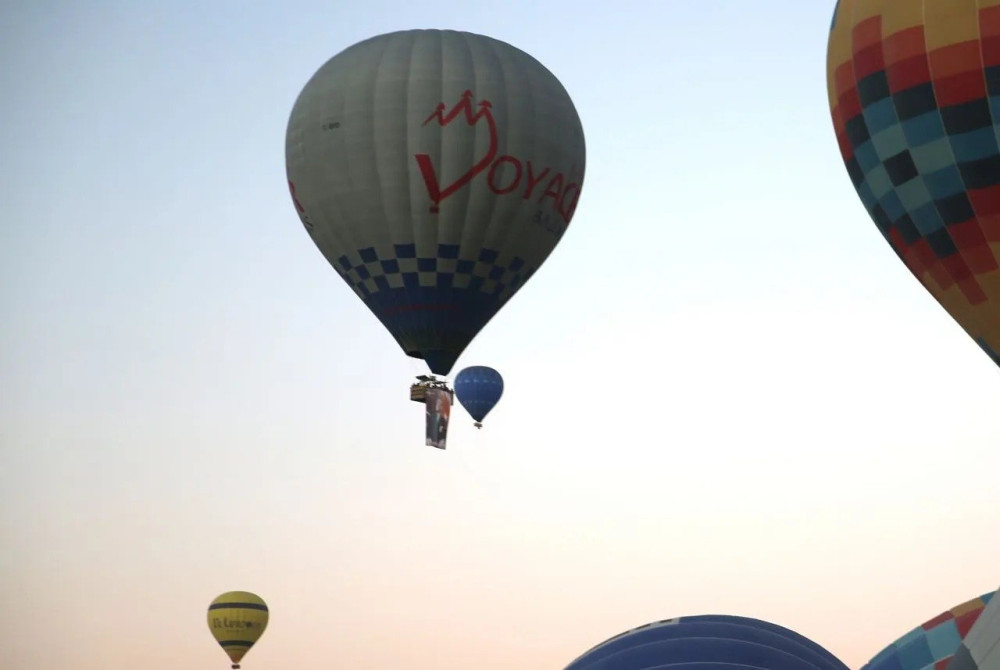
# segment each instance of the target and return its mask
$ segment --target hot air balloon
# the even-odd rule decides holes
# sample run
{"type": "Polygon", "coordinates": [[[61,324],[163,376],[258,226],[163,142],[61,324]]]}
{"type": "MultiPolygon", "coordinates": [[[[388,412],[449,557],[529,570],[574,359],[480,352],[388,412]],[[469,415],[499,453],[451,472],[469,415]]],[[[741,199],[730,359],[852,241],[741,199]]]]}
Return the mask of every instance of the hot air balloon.
{"type": "Polygon", "coordinates": [[[994,361],[1000,364],[1000,145],[1000,6],[996,1],[948,0],[840,0],[835,7],[827,51],[827,82],[834,129],[850,179],[874,223],[909,270],[994,361]]]}
{"type": "Polygon", "coordinates": [[[454,387],[458,400],[474,420],[476,428],[481,428],[483,419],[493,408],[501,398],[504,386],[502,376],[495,369],[484,366],[473,366],[462,369],[455,378],[454,387]]]}
{"type": "Polygon", "coordinates": [[[861,670],[922,670],[933,666],[937,670],[944,670],[944,662],[953,656],[993,595],[989,593],[977,598],[973,599],[956,606],[938,615],[906,633],[882,650],[865,665],[861,670]]]}
{"type": "Polygon", "coordinates": [[[1000,670],[1000,600],[995,592],[988,605],[983,609],[972,628],[962,642],[948,666],[946,670],[1000,670]]]}
{"type": "Polygon", "coordinates": [[[243,591],[233,591],[224,593],[213,600],[208,607],[208,624],[212,634],[231,660],[233,669],[239,669],[241,659],[246,653],[260,638],[267,626],[269,613],[267,605],[260,597],[252,593],[243,591]]]}
{"type": "Polygon", "coordinates": [[[593,648],[572,662],[565,670],[652,670],[676,665],[695,670],[730,670],[750,667],[769,670],[847,670],[847,666],[818,644],[786,628],[756,619],[724,615],[704,615],[683,617],[651,623],[620,634],[593,648]]]}
{"type": "Polygon", "coordinates": [[[293,106],[286,133],[286,168],[291,197],[301,222],[326,259],[380,321],[407,355],[424,360],[434,374],[447,375],[469,342],[540,267],[561,238],[575,213],[584,178],[585,144],[581,123],[570,97],[554,75],[530,55],[506,43],[485,36],[449,30],[409,30],[380,35],[351,46],[326,62],[308,81],[293,106]]]}

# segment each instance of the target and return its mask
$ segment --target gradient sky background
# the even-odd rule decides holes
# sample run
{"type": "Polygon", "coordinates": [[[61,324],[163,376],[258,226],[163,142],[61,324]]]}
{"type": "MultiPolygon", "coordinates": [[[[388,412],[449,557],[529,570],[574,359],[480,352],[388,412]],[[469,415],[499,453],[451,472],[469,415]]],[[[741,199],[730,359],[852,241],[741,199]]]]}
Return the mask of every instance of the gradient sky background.
{"type": "Polygon", "coordinates": [[[633,626],[681,614],[726,613],[764,618],[810,636],[855,669],[894,638],[943,609],[1000,586],[998,370],[898,261],[864,212],[839,157],[826,102],[825,48],[833,2],[678,0],[671,2],[271,1],[39,2],[0,4],[0,486],[0,646],[5,670],[228,668],[204,621],[207,603],[226,589],[254,590],[271,605],[270,628],[244,661],[247,670],[305,667],[434,670],[559,670],[592,645],[633,626]],[[542,269],[470,346],[455,368],[486,363],[503,371],[507,392],[480,432],[460,409],[445,452],[423,446],[423,407],[408,401],[407,385],[425,368],[407,357],[316,250],[293,211],[283,175],[287,115],[301,87],[325,59],[378,32],[419,27],[455,28],[492,35],[531,53],[559,77],[575,101],[587,136],[587,181],[572,227],[542,269]]]}

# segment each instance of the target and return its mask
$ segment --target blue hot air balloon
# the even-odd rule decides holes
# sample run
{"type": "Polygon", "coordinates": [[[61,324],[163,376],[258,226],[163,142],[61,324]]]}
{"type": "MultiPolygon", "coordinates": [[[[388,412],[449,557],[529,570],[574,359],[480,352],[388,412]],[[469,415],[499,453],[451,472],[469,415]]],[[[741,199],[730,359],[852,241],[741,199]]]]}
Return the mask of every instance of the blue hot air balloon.
{"type": "Polygon", "coordinates": [[[848,670],[847,666],[820,645],[784,627],[755,619],[723,615],[704,615],[683,617],[651,623],[615,636],[593,648],[567,666],[566,670],[653,670],[676,665],[691,670],[739,670],[752,668],[770,670],[848,670]]]}
{"type": "Polygon", "coordinates": [[[502,376],[495,369],[484,366],[472,366],[461,370],[455,378],[454,389],[458,400],[475,421],[475,426],[481,429],[483,420],[501,398],[504,386],[502,376]]]}

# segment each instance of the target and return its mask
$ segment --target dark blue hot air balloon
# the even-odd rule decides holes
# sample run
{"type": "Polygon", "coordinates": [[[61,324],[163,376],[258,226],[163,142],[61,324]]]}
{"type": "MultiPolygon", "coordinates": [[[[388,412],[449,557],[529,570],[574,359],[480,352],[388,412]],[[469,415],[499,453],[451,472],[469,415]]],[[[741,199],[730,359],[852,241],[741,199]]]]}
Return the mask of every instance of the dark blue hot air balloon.
{"type": "Polygon", "coordinates": [[[651,670],[675,666],[690,670],[847,670],[847,666],[820,645],[784,627],[751,618],[721,615],[704,615],[675,618],[648,624],[618,635],[593,648],[572,662],[565,670],[651,670]]]}
{"type": "Polygon", "coordinates": [[[458,400],[475,421],[475,426],[481,429],[483,420],[498,402],[502,395],[504,386],[502,376],[495,369],[484,366],[471,366],[460,371],[454,380],[454,390],[458,400]]]}

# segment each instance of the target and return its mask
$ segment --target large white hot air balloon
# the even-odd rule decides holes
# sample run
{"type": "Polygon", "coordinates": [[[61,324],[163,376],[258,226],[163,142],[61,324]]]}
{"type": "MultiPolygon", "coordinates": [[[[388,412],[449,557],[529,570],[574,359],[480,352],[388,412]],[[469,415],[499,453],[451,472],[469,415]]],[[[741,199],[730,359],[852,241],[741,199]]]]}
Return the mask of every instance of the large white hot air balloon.
{"type": "Polygon", "coordinates": [[[286,166],[290,190],[299,217],[323,255],[385,326],[408,355],[424,359],[433,373],[447,375],[468,343],[544,262],[570,224],[580,196],[585,166],[585,143],[581,123],[570,97],[555,76],[530,55],[506,43],[485,36],[449,30],[411,30],[380,35],[351,46],[325,63],[305,85],[292,110],[286,136],[286,166]]]}

